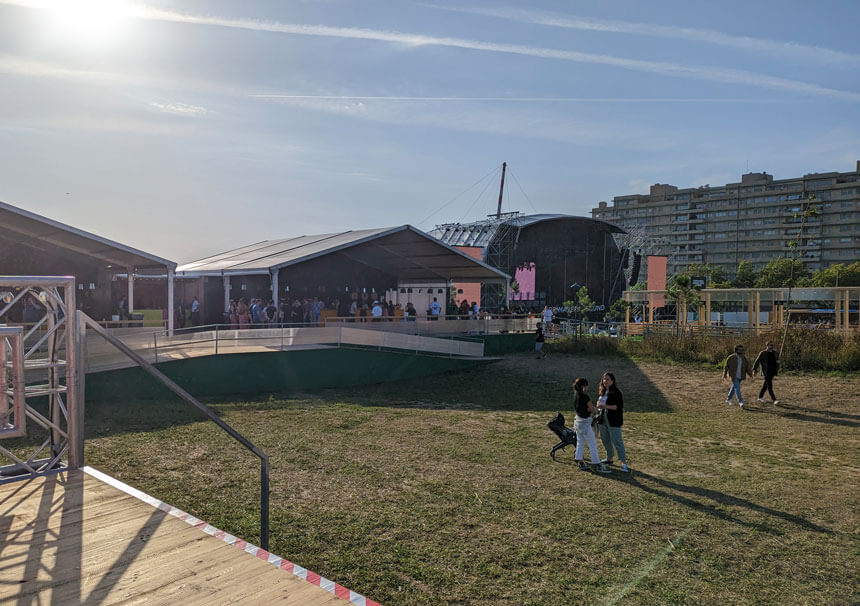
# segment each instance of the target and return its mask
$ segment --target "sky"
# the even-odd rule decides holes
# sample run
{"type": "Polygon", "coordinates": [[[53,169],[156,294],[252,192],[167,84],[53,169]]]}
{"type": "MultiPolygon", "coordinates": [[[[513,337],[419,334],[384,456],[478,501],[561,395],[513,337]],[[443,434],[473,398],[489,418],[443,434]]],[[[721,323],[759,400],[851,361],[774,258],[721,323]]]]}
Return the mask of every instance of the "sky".
{"type": "Polygon", "coordinates": [[[0,0],[0,200],[180,263],[266,239],[408,224],[428,231],[440,223],[480,220],[496,210],[502,161],[508,164],[503,211],[586,215],[599,201],[647,191],[654,182],[690,187],[738,182],[742,173],[767,171],[779,180],[813,172],[854,171],[860,156],[860,4],[857,0],[728,0],[456,1],[296,0],[149,0],[0,0]]]}

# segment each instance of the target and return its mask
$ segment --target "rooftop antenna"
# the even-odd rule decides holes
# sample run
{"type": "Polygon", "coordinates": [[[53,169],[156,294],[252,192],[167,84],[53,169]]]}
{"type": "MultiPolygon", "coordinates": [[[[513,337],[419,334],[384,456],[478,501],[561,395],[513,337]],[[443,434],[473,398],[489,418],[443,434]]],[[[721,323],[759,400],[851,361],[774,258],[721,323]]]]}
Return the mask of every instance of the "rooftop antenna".
{"type": "Polygon", "coordinates": [[[506,162],[503,162],[502,167],[501,180],[497,211],[496,218],[500,220],[501,214],[503,193],[505,177],[506,167],[506,162]]]}

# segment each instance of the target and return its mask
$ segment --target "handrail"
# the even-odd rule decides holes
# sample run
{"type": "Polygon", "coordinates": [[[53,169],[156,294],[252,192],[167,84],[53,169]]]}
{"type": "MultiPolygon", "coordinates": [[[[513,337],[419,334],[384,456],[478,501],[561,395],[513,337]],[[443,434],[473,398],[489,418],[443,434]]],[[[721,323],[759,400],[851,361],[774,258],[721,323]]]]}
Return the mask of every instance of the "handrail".
{"type": "Polygon", "coordinates": [[[269,463],[268,456],[260,449],[219,417],[210,409],[196,399],[120,340],[109,333],[94,320],[79,310],[79,318],[103,338],[135,362],[142,368],[186,402],[196,407],[232,437],[254,454],[260,458],[261,464],[261,516],[260,521],[261,547],[268,552],[269,544],[269,463]]]}

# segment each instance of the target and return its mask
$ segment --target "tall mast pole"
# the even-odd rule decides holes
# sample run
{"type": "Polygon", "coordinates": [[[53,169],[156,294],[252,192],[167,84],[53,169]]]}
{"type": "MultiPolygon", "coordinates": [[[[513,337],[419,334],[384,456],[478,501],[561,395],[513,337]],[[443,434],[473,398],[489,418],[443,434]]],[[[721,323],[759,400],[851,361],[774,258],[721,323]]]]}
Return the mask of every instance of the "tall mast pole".
{"type": "Polygon", "coordinates": [[[501,217],[502,202],[504,186],[506,167],[506,162],[503,162],[502,167],[501,180],[497,211],[496,217],[499,218],[501,217]]]}

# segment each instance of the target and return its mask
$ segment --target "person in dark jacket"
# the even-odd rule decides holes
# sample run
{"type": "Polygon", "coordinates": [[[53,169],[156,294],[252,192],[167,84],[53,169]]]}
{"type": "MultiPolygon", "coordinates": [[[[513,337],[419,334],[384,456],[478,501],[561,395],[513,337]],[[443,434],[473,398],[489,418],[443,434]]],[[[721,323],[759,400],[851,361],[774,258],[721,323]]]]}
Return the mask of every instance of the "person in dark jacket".
{"type": "Polygon", "coordinates": [[[545,338],[543,330],[543,327],[541,323],[537,323],[535,345],[536,359],[542,359],[546,357],[547,353],[544,348],[545,338]]]}
{"type": "Polygon", "coordinates": [[[626,472],[630,471],[626,463],[626,452],[622,436],[623,414],[623,396],[617,386],[614,374],[607,371],[602,376],[598,392],[599,396],[596,409],[606,411],[600,427],[600,434],[607,456],[605,463],[612,466],[616,450],[622,464],[621,471],[626,472]]]}
{"type": "Polygon", "coordinates": [[[774,377],[778,374],[778,364],[779,354],[774,349],[774,343],[769,341],[765,349],[758,354],[753,366],[753,374],[757,374],[758,369],[760,368],[764,381],[758,397],[758,402],[764,402],[763,398],[766,390],[767,390],[774,404],[780,404],[774,394],[772,382],[774,377]]]}

